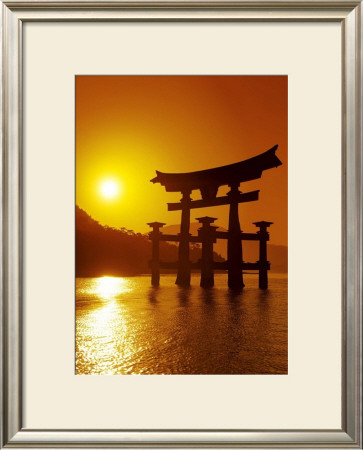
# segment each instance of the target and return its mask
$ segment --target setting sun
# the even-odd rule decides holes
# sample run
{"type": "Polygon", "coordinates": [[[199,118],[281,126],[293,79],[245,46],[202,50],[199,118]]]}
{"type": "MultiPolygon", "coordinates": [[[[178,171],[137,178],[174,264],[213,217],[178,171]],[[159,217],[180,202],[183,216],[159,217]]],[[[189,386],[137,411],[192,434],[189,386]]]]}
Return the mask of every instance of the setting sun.
{"type": "Polygon", "coordinates": [[[117,197],[118,195],[119,197],[120,190],[120,186],[118,182],[114,180],[104,180],[100,185],[100,192],[103,197],[108,199],[112,199],[117,197]]]}

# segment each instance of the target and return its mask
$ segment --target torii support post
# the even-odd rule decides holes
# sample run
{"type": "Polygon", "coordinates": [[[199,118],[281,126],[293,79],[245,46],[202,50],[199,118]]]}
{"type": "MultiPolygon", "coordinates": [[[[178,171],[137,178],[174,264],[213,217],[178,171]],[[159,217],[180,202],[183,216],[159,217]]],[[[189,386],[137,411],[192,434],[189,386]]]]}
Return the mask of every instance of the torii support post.
{"type": "Polygon", "coordinates": [[[191,272],[191,267],[189,259],[189,241],[190,235],[189,231],[190,227],[190,210],[191,196],[190,198],[191,190],[187,190],[182,192],[183,196],[181,200],[181,206],[182,212],[181,217],[180,240],[179,244],[178,261],[178,270],[177,275],[176,284],[180,286],[190,286],[191,272]]]}
{"type": "Polygon", "coordinates": [[[214,286],[214,274],[213,251],[213,245],[216,241],[216,231],[218,227],[212,226],[210,225],[217,219],[207,216],[196,219],[203,225],[198,231],[198,236],[200,237],[202,244],[201,274],[200,286],[204,288],[209,288],[214,286]]]}
{"type": "Polygon", "coordinates": [[[268,289],[268,275],[267,273],[269,269],[269,263],[267,259],[267,242],[269,239],[269,234],[267,230],[268,227],[274,223],[271,222],[262,221],[258,222],[254,222],[254,225],[260,229],[257,233],[259,237],[259,262],[258,260],[259,266],[259,289],[268,289]]]}
{"type": "Polygon", "coordinates": [[[238,210],[239,200],[241,194],[239,190],[239,183],[234,183],[229,185],[231,189],[227,194],[230,199],[229,222],[227,251],[228,269],[228,286],[233,289],[239,289],[244,287],[242,268],[242,248],[241,233],[238,210]]]}
{"type": "Polygon", "coordinates": [[[151,265],[152,273],[151,282],[152,286],[159,286],[160,280],[160,264],[159,245],[161,233],[159,229],[165,225],[165,223],[155,222],[146,224],[152,228],[152,232],[149,235],[152,242],[152,256],[151,265]]]}

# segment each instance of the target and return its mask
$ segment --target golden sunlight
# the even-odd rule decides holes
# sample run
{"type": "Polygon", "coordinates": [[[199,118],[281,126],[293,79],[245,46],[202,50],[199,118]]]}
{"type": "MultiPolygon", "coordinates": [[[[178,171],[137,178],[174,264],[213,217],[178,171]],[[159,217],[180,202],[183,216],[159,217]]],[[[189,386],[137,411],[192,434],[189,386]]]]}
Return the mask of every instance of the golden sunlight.
{"type": "Polygon", "coordinates": [[[102,196],[103,197],[107,199],[113,199],[120,195],[120,183],[115,180],[111,179],[107,179],[107,180],[102,181],[100,185],[100,192],[102,196]]]}
{"type": "Polygon", "coordinates": [[[109,300],[120,294],[131,291],[130,282],[126,278],[117,277],[104,276],[96,279],[96,285],[94,290],[96,294],[100,297],[105,300],[109,300]]]}

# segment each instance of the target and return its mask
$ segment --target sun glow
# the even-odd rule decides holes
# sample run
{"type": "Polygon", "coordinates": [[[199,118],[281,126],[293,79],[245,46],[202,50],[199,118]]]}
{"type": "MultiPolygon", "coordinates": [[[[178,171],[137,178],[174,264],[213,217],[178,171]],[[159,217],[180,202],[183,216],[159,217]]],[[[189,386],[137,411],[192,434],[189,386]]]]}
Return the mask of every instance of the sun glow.
{"type": "Polygon", "coordinates": [[[119,293],[120,294],[131,291],[130,282],[127,279],[123,278],[105,276],[97,279],[96,284],[94,291],[99,297],[105,300],[109,300],[116,297],[119,293]]]}
{"type": "Polygon", "coordinates": [[[111,179],[106,179],[101,182],[100,187],[100,192],[103,198],[110,199],[114,199],[120,195],[120,184],[118,181],[111,179]]]}

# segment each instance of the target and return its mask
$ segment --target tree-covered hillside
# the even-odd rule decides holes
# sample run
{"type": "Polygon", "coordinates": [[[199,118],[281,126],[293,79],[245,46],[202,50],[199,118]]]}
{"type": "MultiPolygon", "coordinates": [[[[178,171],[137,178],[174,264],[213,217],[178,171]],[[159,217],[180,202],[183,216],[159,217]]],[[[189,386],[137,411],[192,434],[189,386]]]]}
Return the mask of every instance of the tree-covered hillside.
{"type": "MultiPolygon", "coordinates": [[[[147,236],[124,228],[119,229],[103,226],[96,221],[83,210],[76,205],[76,277],[93,277],[106,275],[121,276],[129,276],[151,272],[148,263],[151,258],[151,243],[147,236]]],[[[163,261],[177,261],[178,249],[176,245],[164,242],[160,242],[160,256],[163,261]]],[[[191,246],[190,257],[191,261],[196,261],[201,258],[201,250],[198,245],[191,246]]],[[[214,253],[214,261],[222,261],[225,259],[214,253]]]]}

